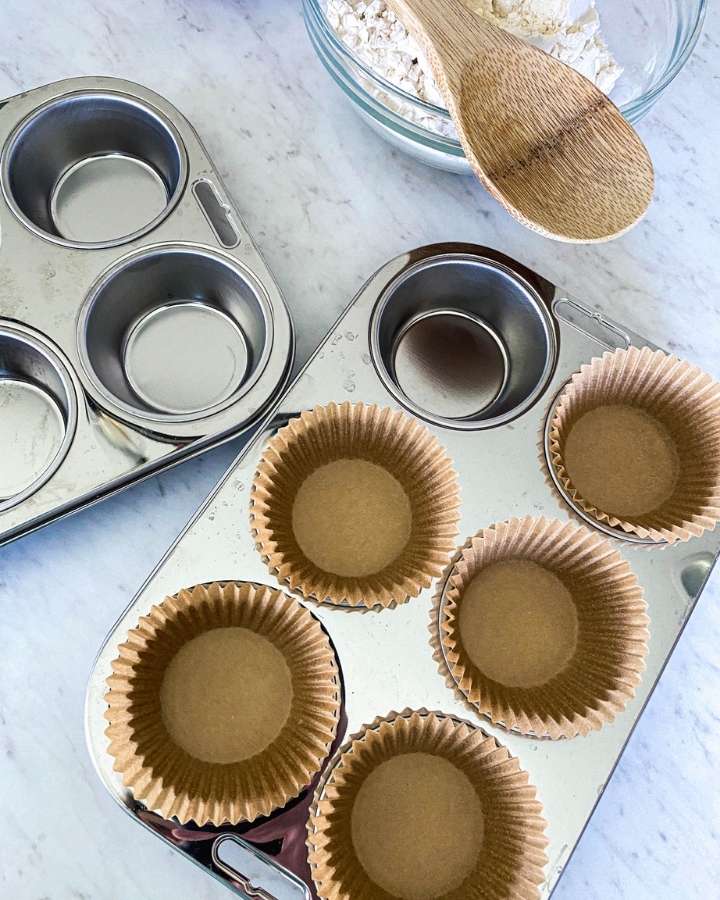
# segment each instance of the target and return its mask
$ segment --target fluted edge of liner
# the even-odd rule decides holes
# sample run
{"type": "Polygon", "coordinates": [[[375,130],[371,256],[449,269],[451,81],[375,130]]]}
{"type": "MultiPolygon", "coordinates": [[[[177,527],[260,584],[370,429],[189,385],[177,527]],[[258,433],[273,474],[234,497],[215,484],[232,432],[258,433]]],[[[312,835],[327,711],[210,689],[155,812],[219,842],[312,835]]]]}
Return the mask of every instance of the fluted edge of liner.
{"type": "Polygon", "coordinates": [[[440,584],[432,603],[431,646],[441,675],[463,701],[478,713],[502,728],[539,738],[572,738],[602,728],[626,708],[643,676],[649,641],[649,619],[643,591],[631,567],[609,540],[585,527],[543,517],[514,518],[480,530],[460,547],[445,582],[440,584]],[[506,687],[484,676],[466,654],[458,635],[459,606],[463,591],[484,566],[505,559],[529,559],[574,582],[571,591],[577,606],[579,581],[587,609],[585,621],[579,608],[578,650],[564,671],[542,686],[531,688],[506,687]]]}
{"type": "Polygon", "coordinates": [[[330,641],[317,619],[300,603],[277,589],[245,582],[216,582],[179,591],[151,608],[129,632],[112,663],[112,674],[107,678],[106,709],[108,752],[115,758],[114,767],[136,799],[152,811],[185,824],[193,820],[198,825],[250,822],[283,806],[308,786],[329,754],[338,726],[341,698],[339,669],[330,641]],[[293,694],[290,714],[281,732],[266,749],[246,760],[230,764],[207,763],[192,757],[171,740],[162,721],[159,696],[164,671],[178,649],[194,637],[216,627],[245,627],[268,638],[284,655],[292,676],[293,694]]]}
{"type": "Polygon", "coordinates": [[[353,802],[365,775],[382,762],[402,752],[427,752],[442,756],[457,765],[478,789],[485,823],[485,836],[475,869],[460,887],[444,895],[442,900],[537,900],[545,876],[547,840],[542,805],[526,771],[501,743],[478,727],[441,712],[406,709],[379,717],[349,738],[324,782],[318,787],[310,811],[307,842],[312,875],[320,900],[374,900],[391,897],[367,877],[353,850],[349,830],[349,820],[353,802]],[[477,872],[477,884],[471,881],[477,872]]]}
{"type": "Polygon", "coordinates": [[[552,414],[549,435],[551,463],[571,502],[596,520],[651,541],[672,543],[689,539],[715,527],[720,517],[720,384],[698,367],[662,351],[633,347],[609,351],[591,361],[574,374],[564,389],[552,414]],[[565,467],[563,456],[564,442],[572,426],[583,413],[604,403],[627,402],[658,416],[676,441],[680,458],[680,479],[673,496],[657,510],[630,520],[604,512],[583,498],[573,484],[565,467]]]}
{"type": "Polygon", "coordinates": [[[258,548],[273,575],[292,590],[316,601],[352,607],[393,607],[419,595],[440,574],[453,549],[458,532],[460,498],[458,478],[447,452],[427,427],[403,413],[386,407],[347,402],[314,407],[291,420],[268,442],[257,469],[252,489],[251,526],[258,548]],[[325,572],[304,556],[293,536],[290,524],[295,493],[303,479],[322,464],[346,457],[366,459],[382,466],[399,480],[410,497],[413,519],[410,541],[401,555],[377,574],[364,577],[344,577],[325,572]]]}

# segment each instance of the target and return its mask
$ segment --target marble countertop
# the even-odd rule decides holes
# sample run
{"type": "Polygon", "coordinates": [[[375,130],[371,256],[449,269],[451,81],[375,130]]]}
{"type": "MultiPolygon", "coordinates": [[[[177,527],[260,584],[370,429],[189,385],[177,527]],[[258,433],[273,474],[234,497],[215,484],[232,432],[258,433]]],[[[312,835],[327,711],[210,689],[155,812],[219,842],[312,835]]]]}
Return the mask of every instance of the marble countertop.
{"type": "MultiPolygon", "coordinates": [[[[111,74],[139,81],[165,95],[189,117],[205,142],[249,227],[284,291],[298,329],[298,360],[305,359],[364,279],[386,259],[410,247],[444,239],[487,243],[523,261],[638,331],[720,376],[720,184],[716,154],[720,145],[719,12],[715,5],[692,61],[640,127],[657,165],[656,201],[641,226],[613,244],[589,247],[553,244],[520,228],[472,180],[427,169],[391,151],[354,115],[317,61],[304,32],[298,0],[156,0],[72,0],[56,8],[35,0],[4,0],[0,5],[0,97],[74,74],[111,74]]],[[[0,895],[15,900],[111,900],[126,898],[229,898],[225,889],[137,827],[116,807],[96,778],[83,741],[83,701],[86,678],[105,632],[239,449],[231,443],[0,551],[0,895]]],[[[715,572],[556,892],[557,900],[706,898],[717,895],[720,878],[720,573],[715,572]]]]}

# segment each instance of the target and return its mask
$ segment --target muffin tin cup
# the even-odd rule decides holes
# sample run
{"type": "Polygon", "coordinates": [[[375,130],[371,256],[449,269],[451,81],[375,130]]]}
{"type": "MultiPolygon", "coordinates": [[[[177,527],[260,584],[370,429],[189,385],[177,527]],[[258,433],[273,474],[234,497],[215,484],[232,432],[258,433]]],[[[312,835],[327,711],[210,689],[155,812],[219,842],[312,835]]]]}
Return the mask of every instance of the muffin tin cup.
{"type": "MultiPolygon", "coordinates": [[[[109,750],[116,768],[137,799],[162,816],[197,825],[249,822],[283,807],[314,779],[336,736],[340,709],[340,680],[335,656],[326,634],[310,612],[277,590],[245,583],[228,582],[197,586],[169,597],[144,616],[119,647],[108,679],[107,710],[109,750]],[[228,719],[208,724],[205,709],[190,708],[194,697],[189,683],[178,699],[183,677],[204,681],[201,659],[216,667],[223,659],[229,680],[240,648],[245,647],[244,658],[256,661],[260,671],[244,673],[257,686],[258,702],[244,712],[256,722],[248,743],[238,742],[235,710],[227,710],[228,719]],[[281,723],[268,722],[267,707],[286,714],[281,723]],[[218,642],[222,636],[242,636],[243,644],[218,642]],[[216,646],[199,649],[198,642],[216,638],[216,646]],[[195,648],[195,659],[180,655],[195,648]]],[[[205,707],[219,702],[212,692],[213,680],[200,686],[197,700],[205,707]]],[[[248,703],[247,688],[241,686],[237,704],[248,703]]]]}
{"type": "Polygon", "coordinates": [[[188,175],[187,155],[180,134],[170,119],[147,101],[116,91],[88,89],[68,92],[39,106],[13,129],[3,152],[0,179],[7,204],[20,221],[39,236],[67,247],[90,249],[116,246],[144,235],[167,217],[182,195],[188,175]]]}
{"type": "MultiPolygon", "coordinates": [[[[473,534],[481,525],[527,517],[573,519],[574,509],[558,502],[558,494],[538,453],[537,442],[556,395],[576,370],[608,348],[647,345],[641,336],[597,313],[506,256],[478,246],[446,244],[416,249],[386,264],[369,279],[290,388],[266,416],[256,436],[151,575],[109,635],[90,678],[86,708],[88,742],[98,773],[109,792],[134,818],[243,896],[311,898],[315,889],[304,844],[308,793],[254,825],[196,830],[146,812],[113,770],[104,735],[105,685],[117,645],[152,605],[188,584],[238,577],[288,590],[282,571],[271,570],[250,525],[257,493],[251,489],[272,448],[285,447],[288,424],[320,407],[390,408],[428,431],[443,449],[457,475],[460,489],[459,534],[473,534]],[[481,268],[498,267],[500,284],[513,275],[539,299],[550,317],[555,350],[550,380],[523,413],[492,427],[460,427],[452,416],[440,423],[414,412],[407,398],[389,383],[371,340],[379,309],[386,324],[393,322],[392,298],[381,308],[381,298],[403,297],[395,289],[409,273],[432,269],[433,260],[443,272],[456,256],[462,269],[472,257],[481,268]]],[[[539,891],[544,899],[551,893],[598,800],[598,785],[605,785],[720,552],[720,534],[707,531],[686,543],[668,544],[664,553],[638,553],[624,538],[610,537],[610,561],[615,550],[635,574],[646,601],[652,629],[643,673],[634,668],[629,689],[619,691],[613,721],[572,740],[543,740],[494,723],[468,702],[448,672],[436,628],[427,634],[435,594],[442,591],[455,560],[448,546],[433,583],[412,600],[358,615],[358,609],[299,597],[326,629],[342,669],[347,733],[358,734],[386,710],[442,710],[445,716],[481,727],[515,758],[539,793],[547,826],[547,865],[539,891]]],[[[419,312],[401,304],[396,318],[399,334],[419,312]]],[[[321,793],[338,757],[334,750],[317,779],[321,793]]],[[[600,522],[590,529],[589,546],[602,540],[600,522]]],[[[467,397],[450,396],[453,416],[467,397]]],[[[514,288],[508,290],[507,305],[521,302],[514,288]]],[[[477,342],[494,354],[495,338],[477,342]]],[[[494,889],[490,871],[481,890],[494,889]]],[[[444,295],[441,308],[459,308],[444,295]]]]}
{"type": "Polygon", "coordinates": [[[420,260],[389,284],[377,302],[370,324],[373,360],[385,385],[402,404],[431,423],[464,430],[496,428],[523,414],[540,398],[552,375],[557,357],[557,328],[547,305],[545,285],[495,259],[485,259],[474,254],[453,253],[420,260]]]}
{"type": "MultiPolygon", "coordinates": [[[[288,378],[293,358],[293,328],[279,290],[248,235],[194,129],[168,101],[141,86],[115,78],[86,77],[47,85],[4,101],[0,110],[0,224],[3,241],[0,279],[6,288],[0,301],[0,325],[25,329],[57,348],[45,369],[53,384],[46,392],[41,371],[35,388],[10,383],[14,363],[8,360],[5,392],[14,417],[26,422],[0,495],[0,544],[252,427],[288,378]],[[35,464],[22,449],[44,408],[48,431],[32,446],[41,458],[35,464]],[[64,386],[51,374],[64,369],[64,386]]],[[[1,418],[0,429],[20,427],[1,418]]]]}
{"type": "Polygon", "coordinates": [[[74,385],[66,364],[43,336],[17,323],[0,323],[0,426],[2,430],[3,460],[0,478],[0,512],[18,505],[47,482],[62,464],[73,442],[78,416],[78,404],[74,385]]]}
{"type": "MultiPolygon", "coordinates": [[[[388,607],[414,598],[438,576],[456,537],[460,503],[456,474],[443,448],[427,429],[407,416],[389,408],[346,403],[307,410],[279,431],[264,453],[252,486],[251,523],[260,551],[272,572],[292,589],[318,601],[353,607],[388,607]],[[409,527],[404,546],[393,549],[390,559],[368,575],[324,570],[316,559],[307,555],[295,527],[296,502],[301,488],[320,467],[352,461],[375,467],[395,481],[408,504],[409,527]]],[[[336,541],[356,542],[374,537],[370,532],[392,518],[402,497],[385,497],[382,518],[375,512],[355,537],[345,537],[340,520],[315,550],[336,555],[341,548],[336,541]]],[[[347,515],[356,521],[368,516],[360,488],[356,506],[347,515]]],[[[327,515],[331,521],[338,513],[328,508],[327,515]]],[[[317,502],[327,504],[331,499],[318,497],[317,502]]],[[[379,535],[389,541],[391,536],[379,535]]]]}
{"type": "MultiPolygon", "coordinates": [[[[552,519],[525,517],[486,527],[469,539],[458,551],[441,590],[435,595],[430,628],[436,630],[435,646],[440,649],[445,667],[458,691],[475,710],[499,726],[538,737],[569,738],[596,730],[613,721],[632,698],[644,672],[649,638],[647,608],[640,585],[629,564],[609,542],[586,528],[552,519]],[[550,670],[552,634],[541,645],[530,608],[521,614],[508,613],[515,625],[502,631],[506,639],[511,629],[512,647],[496,634],[489,672],[484,669],[478,648],[470,652],[463,637],[462,603],[472,582],[499,565],[512,565],[515,579],[523,562],[539,567],[527,576],[539,592],[538,578],[547,573],[559,582],[554,587],[568,592],[567,602],[573,605],[577,633],[566,660],[550,670]],[[547,673],[511,672],[511,684],[498,674],[505,664],[496,648],[524,656],[523,670],[527,670],[530,657],[541,667],[548,665],[547,673]],[[518,683],[524,678],[533,683],[518,683]]],[[[571,624],[565,616],[553,635],[559,642],[571,624]]],[[[503,597],[503,587],[487,587],[488,596],[503,597]]]]}
{"type": "MultiPolygon", "coordinates": [[[[546,445],[551,474],[566,500],[582,515],[628,537],[651,543],[685,541],[715,527],[720,517],[720,385],[697,367],[656,349],[629,347],[597,358],[577,372],[561,392],[548,419],[546,445]],[[675,482],[663,492],[665,496],[649,510],[640,509],[636,515],[608,512],[597,500],[583,495],[583,488],[573,481],[565,454],[569,436],[576,424],[588,413],[603,415],[613,410],[628,411],[662,427],[673,445],[672,451],[677,457],[678,471],[675,482]]],[[[627,480],[626,494],[638,494],[638,486],[627,480]]],[[[661,474],[648,471],[645,479],[660,480],[661,474]]],[[[619,465],[617,478],[628,480],[624,469],[619,465]]],[[[622,434],[616,437],[622,449],[622,434]]]]}
{"type": "Polygon", "coordinates": [[[127,257],[103,275],[91,289],[81,309],[78,324],[78,347],[84,370],[106,402],[131,415],[153,422],[186,423],[203,419],[231,405],[250,391],[264,371],[273,345],[273,324],[269,296],[252,272],[227,255],[187,243],[146,248],[127,257]]]}
{"type": "Polygon", "coordinates": [[[408,709],[379,718],[351,737],[316,792],[308,826],[308,850],[313,877],[320,900],[351,900],[355,897],[400,897],[434,896],[455,900],[477,897],[538,897],[547,862],[545,828],[541,804],[526,773],[503,745],[477,727],[444,713],[408,709]],[[381,837],[376,834],[377,816],[387,820],[393,809],[378,813],[371,808],[378,798],[366,801],[360,811],[358,800],[369,779],[385,764],[393,765],[422,754],[423,770],[434,773],[434,762],[443,762],[437,771],[438,786],[451,770],[467,782],[466,792],[475,792],[478,809],[469,811],[468,822],[433,822],[405,818],[401,829],[388,828],[391,842],[382,859],[366,858],[381,837]],[[464,827],[473,823],[472,811],[482,823],[482,835],[473,861],[470,847],[456,846],[453,840],[443,840],[435,830],[435,840],[430,842],[427,827],[442,830],[448,839],[463,832],[461,840],[472,840],[464,827]],[[427,889],[435,882],[444,886],[438,893],[427,889]],[[363,823],[375,833],[363,834],[363,823]],[[368,863],[378,871],[367,872],[368,863]]]}

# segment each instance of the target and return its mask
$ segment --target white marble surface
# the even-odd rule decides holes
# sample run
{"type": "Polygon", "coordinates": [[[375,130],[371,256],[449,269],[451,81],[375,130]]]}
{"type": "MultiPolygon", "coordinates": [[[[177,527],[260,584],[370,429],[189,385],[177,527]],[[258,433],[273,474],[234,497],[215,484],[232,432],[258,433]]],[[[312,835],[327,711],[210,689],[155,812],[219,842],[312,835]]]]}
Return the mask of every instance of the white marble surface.
{"type": "MultiPolygon", "coordinates": [[[[305,358],[364,278],[391,255],[426,242],[454,239],[488,243],[524,261],[634,328],[720,376],[720,180],[718,176],[720,12],[712,8],[705,34],[690,65],[640,127],[658,166],[657,198],[645,222],[613,244],[587,248],[551,244],[514,224],[471,180],[430,171],[393,153],[355,117],[318,63],[304,33],[298,1],[74,0],[55,6],[33,0],[3,0],[0,4],[0,96],[73,74],[113,74],[143,82],[173,100],[196,124],[287,297],[298,329],[299,358],[305,358]]],[[[0,551],[0,896],[20,900],[114,900],[118,898],[224,898],[226,890],[146,834],[118,810],[97,781],[85,749],[81,714],[86,676],[106,630],[238,449],[231,444],[0,551]]],[[[675,900],[716,897],[720,880],[720,603],[720,576],[703,597],[555,894],[559,898],[675,900]]]]}

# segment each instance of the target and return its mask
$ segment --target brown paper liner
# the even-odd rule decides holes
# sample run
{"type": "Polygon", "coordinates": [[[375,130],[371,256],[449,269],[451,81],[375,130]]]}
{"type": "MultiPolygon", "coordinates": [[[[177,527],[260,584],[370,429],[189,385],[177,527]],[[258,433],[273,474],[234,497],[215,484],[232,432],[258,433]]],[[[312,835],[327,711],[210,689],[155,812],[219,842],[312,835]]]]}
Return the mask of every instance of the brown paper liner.
{"type": "Polygon", "coordinates": [[[550,451],[553,468],[573,503],[587,514],[608,525],[653,541],[683,541],[715,527],[720,515],[720,384],[696,367],[660,351],[631,347],[626,350],[608,352],[584,366],[574,375],[562,394],[553,414],[550,430],[550,451]],[[651,512],[635,517],[614,515],[598,508],[582,497],[570,478],[563,457],[566,441],[574,424],[588,411],[607,405],[625,405],[646,411],[665,427],[675,443],[679,461],[679,474],[672,494],[651,512]]]}
{"type": "Polygon", "coordinates": [[[329,639],[311,612],[281,591],[241,581],[197,586],[167,598],[139,620],[119,649],[107,682],[107,735],[115,766],[136,800],[166,818],[173,817],[185,824],[193,820],[197,825],[248,822],[282,807],[309,784],[327,756],[336,733],[340,707],[339,669],[329,639]],[[242,627],[267,638],[284,656],[292,681],[292,699],[288,718],[278,735],[264,750],[249,758],[230,764],[205,762],[193,757],[171,739],[161,716],[160,690],[167,667],[180,648],[199,635],[220,627],[242,627]]]}
{"type": "Polygon", "coordinates": [[[462,704],[469,714],[473,716],[477,714],[476,708],[459,689],[447,662],[441,638],[440,617],[445,586],[457,563],[461,559],[464,552],[471,546],[472,538],[468,538],[464,544],[457,548],[443,572],[438,581],[436,590],[433,596],[428,626],[429,636],[429,642],[432,652],[432,657],[444,682],[446,687],[453,691],[457,700],[462,704]]]}
{"type": "Polygon", "coordinates": [[[391,606],[415,597],[439,575],[454,546],[459,520],[459,490],[457,476],[444,449],[426,427],[400,412],[377,406],[345,402],[307,410],[277,433],[264,451],[254,482],[251,521],[258,546],[272,573],[292,589],[319,601],[356,607],[391,606]],[[307,558],[294,535],[292,525],[293,505],[300,485],[316,468],[340,459],[361,459],[380,465],[400,482],[411,503],[411,533],[404,550],[391,562],[375,574],[359,577],[343,576],[324,571],[307,558]]]}
{"type": "MultiPolygon", "coordinates": [[[[482,841],[474,868],[459,887],[442,894],[444,900],[499,900],[503,898],[537,899],[547,863],[545,828],[541,805],[528,775],[504,746],[478,728],[441,713],[407,710],[377,720],[352,738],[316,795],[308,825],[309,862],[320,900],[357,900],[387,898],[393,896],[372,881],[363,868],[353,846],[351,834],[351,818],[354,802],[365,779],[383,762],[404,753],[426,753],[449,760],[469,778],[479,797],[484,824],[482,841]]],[[[408,840],[412,840],[412,829],[424,827],[422,822],[407,822],[408,840]]]]}
{"type": "Polygon", "coordinates": [[[449,674],[461,696],[494,724],[535,737],[568,738],[598,730],[622,711],[633,696],[644,671],[649,636],[647,608],[641,587],[631,568],[608,540],[586,528],[552,519],[525,517],[483,528],[463,546],[445,584],[435,597],[431,626],[439,636],[431,642],[442,675],[449,674]],[[542,685],[526,688],[504,685],[486,676],[472,661],[463,646],[458,625],[463,592],[484,567],[503,560],[530,560],[555,574],[571,594],[578,617],[578,637],[574,654],[564,669],[542,685]]]}

